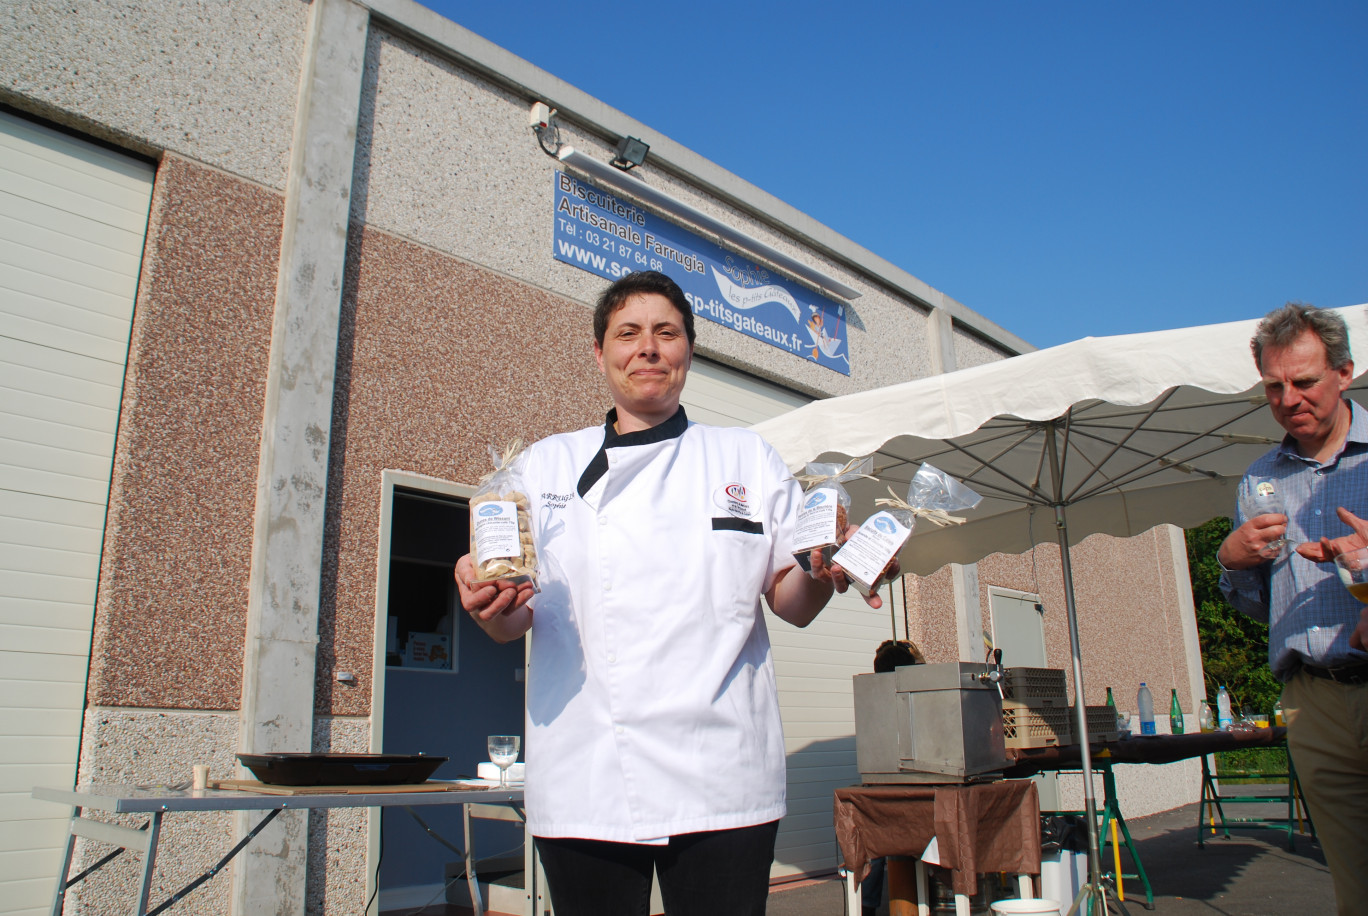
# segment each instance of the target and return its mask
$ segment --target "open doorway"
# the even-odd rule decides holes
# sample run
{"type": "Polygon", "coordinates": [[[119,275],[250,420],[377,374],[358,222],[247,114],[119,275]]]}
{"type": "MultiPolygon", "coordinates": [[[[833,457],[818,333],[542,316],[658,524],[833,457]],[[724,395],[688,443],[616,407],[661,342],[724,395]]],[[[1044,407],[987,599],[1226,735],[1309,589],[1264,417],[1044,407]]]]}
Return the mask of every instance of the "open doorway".
{"type": "MultiPolygon", "coordinates": [[[[442,780],[476,775],[477,764],[488,760],[486,740],[489,734],[522,734],[524,721],[525,640],[499,645],[486,636],[461,609],[454,579],[455,562],[468,551],[468,487],[396,471],[384,471],[377,585],[376,657],[371,747],[389,753],[427,753],[451,758],[433,776],[442,780]]],[[[370,874],[379,862],[379,908],[381,912],[444,903],[448,868],[460,857],[434,840],[403,808],[391,808],[372,818],[370,874]]],[[[473,845],[479,857],[520,856],[524,831],[516,824],[479,820],[474,823],[473,845]]],[[[421,817],[435,833],[463,847],[460,805],[422,808],[421,817]]]]}

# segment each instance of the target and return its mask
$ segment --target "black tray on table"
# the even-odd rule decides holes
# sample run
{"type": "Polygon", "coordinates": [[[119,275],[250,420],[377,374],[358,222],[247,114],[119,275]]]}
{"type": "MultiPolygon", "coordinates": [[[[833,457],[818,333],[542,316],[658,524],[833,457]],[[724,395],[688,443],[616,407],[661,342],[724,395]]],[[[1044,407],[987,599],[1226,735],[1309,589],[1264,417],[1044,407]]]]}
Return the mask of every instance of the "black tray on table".
{"type": "Polygon", "coordinates": [[[263,783],[290,786],[345,785],[391,785],[424,783],[449,757],[444,756],[356,753],[268,753],[264,754],[238,754],[237,759],[263,783]]]}

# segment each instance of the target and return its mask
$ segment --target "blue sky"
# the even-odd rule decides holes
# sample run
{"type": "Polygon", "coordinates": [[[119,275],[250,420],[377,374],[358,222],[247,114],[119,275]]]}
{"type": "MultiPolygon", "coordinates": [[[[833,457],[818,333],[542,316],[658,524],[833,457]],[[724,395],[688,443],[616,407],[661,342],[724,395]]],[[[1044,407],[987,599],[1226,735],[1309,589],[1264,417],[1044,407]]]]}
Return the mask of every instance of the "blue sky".
{"type": "Polygon", "coordinates": [[[764,189],[1039,347],[1073,339],[1256,317],[1290,299],[1337,307],[1368,300],[1368,2],[971,2],[719,3],[573,5],[532,0],[432,2],[424,4],[764,189]]]}

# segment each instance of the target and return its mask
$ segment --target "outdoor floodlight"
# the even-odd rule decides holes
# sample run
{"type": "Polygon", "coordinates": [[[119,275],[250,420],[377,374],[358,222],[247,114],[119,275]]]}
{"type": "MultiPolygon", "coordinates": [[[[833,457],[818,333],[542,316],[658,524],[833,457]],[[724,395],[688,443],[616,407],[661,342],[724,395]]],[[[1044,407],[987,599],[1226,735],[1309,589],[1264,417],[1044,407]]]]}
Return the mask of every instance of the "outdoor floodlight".
{"type": "Polygon", "coordinates": [[[649,150],[649,145],[639,139],[629,136],[621,138],[617,147],[617,156],[612,161],[612,165],[622,170],[627,171],[643,163],[649,150]]]}

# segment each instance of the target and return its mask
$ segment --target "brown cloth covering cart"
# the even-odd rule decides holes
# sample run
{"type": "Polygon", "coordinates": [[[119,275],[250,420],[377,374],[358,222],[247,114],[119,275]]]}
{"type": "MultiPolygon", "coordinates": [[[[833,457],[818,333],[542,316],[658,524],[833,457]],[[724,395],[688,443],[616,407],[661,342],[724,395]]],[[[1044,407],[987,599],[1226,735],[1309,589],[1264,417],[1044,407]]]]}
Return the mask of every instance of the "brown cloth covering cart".
{"type": "Polygon", "coordinates": [[[1040,834],[1038,793],[1034,784],[1025,780],[963,785],[904,785],[854,786],[836,790],[834,804],[836,834],[846,868],[860,881],[866,876],[869,860],[882,856],[921,856],[933,836],[938,838],[940,865],[952,871],[953,892],[967,896],[976,893],[978,873],[1040,874],[1040,834]]]}

